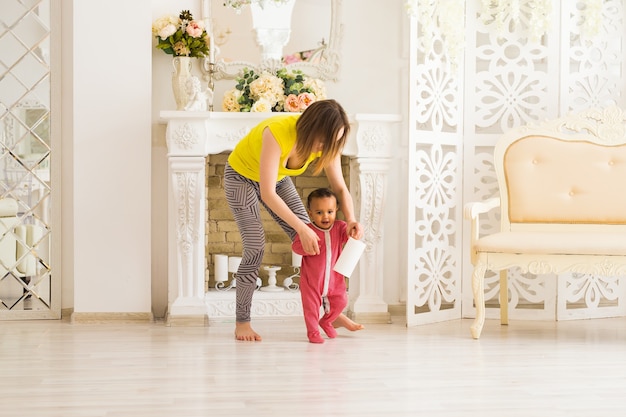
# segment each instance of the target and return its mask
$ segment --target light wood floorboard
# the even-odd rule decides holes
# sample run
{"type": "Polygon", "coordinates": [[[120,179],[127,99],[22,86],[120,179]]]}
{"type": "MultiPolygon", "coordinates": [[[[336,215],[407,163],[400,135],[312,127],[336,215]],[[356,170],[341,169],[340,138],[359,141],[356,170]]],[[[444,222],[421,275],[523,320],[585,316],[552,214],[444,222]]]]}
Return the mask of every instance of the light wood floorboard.
{"type": "Polygon", "coordinates": [[[500,326],[497,321],[487,321],[480,340],[471,340],[468,319],[407,328],[397,316],[392,324],[367,325],[367,329],[353,334],[341,329],[338,338],[317,346],[307,342],[302,320],[257,320],[252,323],[264,339],[262,343],[236,342],[233,337],[233,323],[220,323],[205,327],[168,327],[162,323],[72,324],[67,321],[0,322],[0,417],[144,417],[247,416],[266,417],[289,416],[303,417],[338,416],[354,417],[383,416],[479,416],[483,417],[548,416],[626,416],[626,318],[554,322],[511,321],[510,326],[500,326]]]}

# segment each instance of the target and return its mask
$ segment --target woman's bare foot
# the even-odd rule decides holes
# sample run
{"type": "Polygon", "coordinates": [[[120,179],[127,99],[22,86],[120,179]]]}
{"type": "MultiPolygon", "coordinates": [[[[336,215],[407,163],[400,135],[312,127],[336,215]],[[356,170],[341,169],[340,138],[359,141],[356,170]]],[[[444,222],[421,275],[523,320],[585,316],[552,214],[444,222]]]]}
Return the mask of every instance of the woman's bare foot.
{"type": "Polygon", "coordinates": [[[261,336],[254,331],[251,326],[249,322],[236,322],[235,336],[236,340],[243,341],[260,341],[262,340],[261,336]]]}
{"type": "Polygon", "coordinates": [[[337,328],[339,327],[343,327],[349,330],[350,331],[356,331],[364,329],[363,325],[355,322],[343,314],[340,314],[337,318],[333,323],[333,327],[337,328]]]}

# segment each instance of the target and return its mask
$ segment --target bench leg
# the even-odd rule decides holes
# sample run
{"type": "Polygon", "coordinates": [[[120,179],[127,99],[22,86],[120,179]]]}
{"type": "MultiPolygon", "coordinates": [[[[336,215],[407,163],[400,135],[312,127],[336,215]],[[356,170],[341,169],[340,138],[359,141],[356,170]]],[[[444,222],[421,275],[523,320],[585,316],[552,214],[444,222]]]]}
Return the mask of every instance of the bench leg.
{"type": "Polygon", "coordinates": [[[479,338],[484,324],[485,318],[484,284],[484,277],[486,270],[486,266],[479,262],[478,262],[474,268],[472,276],[472,288],[476,312],[476,316],[473,323],[470,328],[472,336],[475,340],[479,338]]]}
{"type": "Polygon", "coordinates": [[[499,295],[500,299],[500,317],[501,325],[508,325],[508,270],[504,269],[506,270],[501,270],[499,274],[500,278],[500,291],[499,295]]]}

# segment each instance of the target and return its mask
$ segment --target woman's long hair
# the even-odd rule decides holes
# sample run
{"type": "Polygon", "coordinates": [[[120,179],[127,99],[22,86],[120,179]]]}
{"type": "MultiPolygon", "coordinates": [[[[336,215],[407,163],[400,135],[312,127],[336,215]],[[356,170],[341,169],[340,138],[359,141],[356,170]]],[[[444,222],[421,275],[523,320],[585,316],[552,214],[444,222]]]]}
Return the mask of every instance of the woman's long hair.
{"type": "Polygon", "coordinates": [[[298,119],[296,123],[296,152],[299,158],[306,160],[313,151],[317,143],[321,143],[323,145],[321,157],[316,161],[313,173],[317,176],[326,167],[332,163],[338,155],[340,155],[347,140],[349,134],[350,126],[346,112],[338,102],[332,99],[315,101],[306,109],[298,119]],[[343,128],[343,135],[338,139],[338,134],[343,128]]]}

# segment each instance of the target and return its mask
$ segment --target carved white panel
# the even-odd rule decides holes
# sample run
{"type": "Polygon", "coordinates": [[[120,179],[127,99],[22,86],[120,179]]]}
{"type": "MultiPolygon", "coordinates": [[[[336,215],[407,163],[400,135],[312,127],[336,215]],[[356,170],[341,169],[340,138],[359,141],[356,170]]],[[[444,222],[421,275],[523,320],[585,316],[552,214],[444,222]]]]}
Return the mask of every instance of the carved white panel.
{"type": "Polygon", "coordinates": [[[568,273],[560,276],[558,283],[559,298],[557,304],[557,318],[561,320],[598,317],[622,316],[626,314],[626,276],[606,276],[580,273],[568,273]]]}
{"type": "Polygon", "coordinates": [[[452,74],[439,68],[443,63],[442,57],[431,53],[432,59],[418,66],[417,71],[416,90],[415,94],[416,98],[415,102],[410,104],[415,105],[416,121],[425,129],[429,129],[433,131],[450,131],[452,127],[458,126],[460,117],[458,105],[459,97],[458,81],[452,74]]]}
{"type": "Polygon", "coordinates": [[[466,113],[474,125],[472,131],[496,134],[527,123],[547,117],[550,113],[549,107],[553,103],[550,99],[557,91],[550,70],[549,62],[552,56],[559,57],[543,42],[530,41],[528,24],[530,9],[521,7],[520,16],[513,16],[505,10],[501,25],[481,15],[481,10],[471,10],[478,7],[481,2],[468,2],[468,16],[476,16],[475,32],[467,34],[466,62],[471,63],[472,74],[466,70],[466,75],[476,81],[467,87],[468,101],[471,105],[466,108],[472,113],[466,113]]]}
{"type": "Polygon", "coordinates": [[[433,45],[426,47],[420,43],[419,29],[415,23],[411,29],[411,54],[410,101],[408,178],[408,217],[407,321],[408,325],[445,320],[460,316],[461,300],[462,250],[461,232],[462,226],[462,150],[461,119],[462,87],[460,74],[442,43],[442,35],[435,26],[430,40],[433,45]]]}
{"type": "MultiPolygon", "coordinates": [[[[418,140],[409,148],[413,154],[409,159],[409,177],[410,212],[409,243],[414,246],[410,247],[409,259],[407,295],[407,323],[414,324],[449,319],[460,313],[461,255],[462,246],[459,231],[462,225],[459,215],[462,211],[460,206],[462,188],[459,144],[422,144],[418,140]]],[[[449,135],[448,139],[454,139],[454,135],[449,135]]]]}
{"type": "MultiPolygon", "coordinates": [[[[621,0],[604,0],[600,32],[592,37],[582,35],[581,30],[586,4],[581,0],[553,3],[545,33],[536,26],[537,12],[533,1],[521,0],[517,2],[490,3],[517,5],[497,15],[487,16],[482,9],[483,2],[466,2],[464,55],[458,64],[463,74],[450,73],[450,63],[440,30],[432,24],[432,33],[420,36],[417,18],[412,20],[410,58],[409,182],[408,281],[407,319],[412,323],[439,320],[436,311],[445,299],[445,292],[429,298],[430,283],[447,273],[449,265],[456,262],[464,288],[469,289],[472,269],[469,258],[469,225],[455,224],[455,208],[446,206],[447,201],[460,195],[463,203],[494,197],[498,194],[492,159],[493,146],[501,134],[511,128],[564,115],[569,111],[614,103],[626,107],[625,1],[621,0]],[[456,169],[456,189],[449,189],[445,178],[436,174],[441,155],[462,155],[456,169]],[[462,251],[462,261],[445,255],[447,247],[462,251]],[[453,224],[458,235],[446,235],[445,231],[453,224]],[[411,319],[415,309],[421,314],[419,320],[411,319]],[[423,40],[432,41],[432,47],[424,49],[423,40]]],[[[608,291],[612,286],[598,278],[559,277],[558,298],[555,278],[510,270],[509,277],[510,318],[547,318],[575,316],[574,309],[580,312],[620,304],[612,298],[623,290],[608,291]],[[589,289],[586,293],[575,289],[582,285],[589,289]]],[[[487,317],[499,316],[499,276],[488,272],[485,281],[485,298],[487,302],[487,317]]],[[[486,214],[481,224],[483,235],[499,230],[500,215],[497,209],[486,214]]],[[[462,316],[471,318],[474,313],[471,290],[463,293],[462,316]]]]}
{"type": "MultiPolygon", "coordinates": [[[[256,318],[302,317],[303,313],[302,310],[301,297],[299,291],[292,292],[288,291],[277,293],[269,293],[261,291],[256,291],[253,300],[251,308],[251,317],[256,318]]],[[[210,320],[226,320],[230,321],[234,320],[236,307],[235,296],[235,290],[225,291],[218,291],[210,290],[205,296],[207,311],[210,320]]]]}
{"type": "Polygon", "coordinates": [[[179,147],[186,150],[193,148],[199,142],[199,138],[197,133],[189,123],[184,123],[177,128],[173,136],[175,144],[179,147]]]}
{"type": "MultiPolygon", "coordinates": [[[[562,101],[561,112],[580,111],[590,107],[601,107],[611,104],[619,104],[626,107],[625,92],[625,48],[624,35],[626,31],[624,0],[604,0],[602,4],[602,19],[598,34],[594,36],[586,36],[580,24],[584,19],[582,15],[585,8],[582,1],[562,2],[562,15],[570,18],[564,19],[560,46],[566,63],[562,68],[562,101]]],[[[626,288],[626,279],[608,278],[598,275],[605,271],[598,271],[593,273],[565,274],[559,276],[556,315],[559,320],[578,318],[607,317],[626,314],[625,302],[626,288]]]]}
{"type": "Polygon", "coordinates": [[[586,36],[579,24],[584,18],[580,15],[585,8],[581,1],[574,1],[564,2],[562,14],[570,18],[564,21],[568,26],[561,32],[570,35],[561,37],[563,51],[568,51],[567,55],[568,65],[563,67],[563,79],[568,81],[564,87],[565,104],[564,108],[568,111],[577,111],[590,107],[603,107],[610,104],[624,103],[623,89],[624,81],[624,57],[626,45],[623,38],[625,30],[624,13],[624,0],[603,0],[600,34],[592,37],[586,36]]]}
{"type": "Polygon", "coordinates": [[[187,257],[191,252],[193,247],[198,240],[198,235],[196,227],[196,216],[198,216],[195,205],[196,197],[196,192],[199,174],[195,172],[179,172],[174,174],[175,189],[178,193],[177,205],[176,209],[177,213],[176,218],[177,222],[176,227],[176,237],[181,249],[181,253],[187,257]]]}
{"type": "MultiPolygon", "coordinates": [[[[602,27],[599,34],[593,38],[581,36],[581,24],[585,7],[582,1],[554,2],[549,27],[545,35],[536,40],[531,40],[530,13],[529,2],[520,1],[520,15],[503,14],[499,25],[481,14],[479,2],[467,2],[467,16],[477,16],[467,21],[468,26],[465,62],[466,77],[478,80],[465,91],[466,112],[464,116],[465,132],[464,151],[466,167],[465,202],[481,200],[498,193],[490,186],[496,177],[487,160],[479,155],[488,155],[499,134],[511,128],[564,114],[569,111],[616,102],[624,104],[623,94],[625,85],[624,66],[624,2],[620,0],[603,1],[602,27]]],[[[553,277],[531,274],[509,269],[509,317],[514,318],[559,318],[577,316],[570,311],[576,308],[579,317],[595,308],[613,303],[606,292],[596,291],[601,299],[596,305],[586,305],[581,297],[574,301],[567,301],[583,294],[566,293],[579,285],[566,276],[559,277],[558,291],[553,277]]],[[[493,273],[485,278],[485,298],[487,302],[487,317],[496,318],[499,314],[499,276],[493,273]]],[[[482,234],[487,234],[499,228],[498,212],[492,212],[483,224],[482,234]]],[[[464,294],[463,316],[473,316],[472,295],[464,294]]],[[[468,253],[464,261],[464,288],[469,288],[471,269],[468,253]]],[[[463,241],[468,246],[469,237],[463,241]]]]}
{"type": "Polygon", "coordinates": [[[379,152],[382,150],[387,149],[391,140],[389,136],[380,125],[376,125],[365,128],[361,139],[365,149],[370,152],[379,152]]]}

